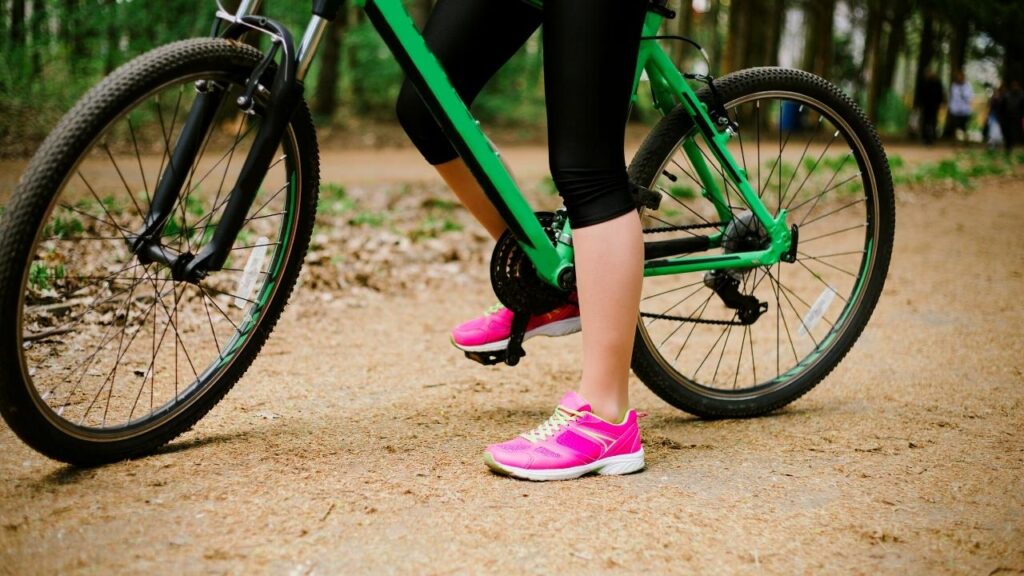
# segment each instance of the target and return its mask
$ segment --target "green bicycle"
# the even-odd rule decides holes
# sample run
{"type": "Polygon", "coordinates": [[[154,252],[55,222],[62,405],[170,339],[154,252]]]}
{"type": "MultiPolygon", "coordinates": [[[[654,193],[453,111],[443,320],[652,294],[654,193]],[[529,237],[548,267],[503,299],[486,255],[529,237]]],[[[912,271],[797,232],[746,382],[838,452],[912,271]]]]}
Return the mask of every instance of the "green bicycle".
{"type": "MultiPolygon", "coordinates": [[[[25,442],[48,457],[88,466],[149,453],[191,427],[223,397],[255,359],[291,294],[311,237],[319,185],[317,139],[301,87],[326,25],[337,15],[341,0],[314,0],[313,15],[297,47],[286,27],[257,14],[260,0],[245,0],[234,15],[219,9],[212,37],[178,42],[145,53],[117,70],[82,98],[44,142],[17,187],[0,226],[0,414],[25,442]],[[269,48],[261,51],[239,40],[253,34],[270,36],[269,48]]],[[[894,197],[887,159],[876,133],[853,102],[830,83],[804,72],[775,68],[748,69],[718,79],[680,73],[659,45],[657,31],[669,12],[665,0],[651,0],[633,86],[635,100],[649,87],[654,105],[663,115],[628,167],[645,228],[645,278],[633,360],[634,371],[647,386],[673,406],[705,418],[763,415],[797,399],[823,379],[852,347],[870,317],[884,284],[894,235],[894,197]],[[705,84],[696,92],[687,81],[705,84]]],[[[510,228],[492,256],[492,284],[501,301],[515,312],[516,325],[507,351],[472,358],[485,363],[518,363],[527,315],[558,305],[574,285],[572,234],[563,213],[535,213],[422,39],[399,0],[357,0],[510,228]]]]}

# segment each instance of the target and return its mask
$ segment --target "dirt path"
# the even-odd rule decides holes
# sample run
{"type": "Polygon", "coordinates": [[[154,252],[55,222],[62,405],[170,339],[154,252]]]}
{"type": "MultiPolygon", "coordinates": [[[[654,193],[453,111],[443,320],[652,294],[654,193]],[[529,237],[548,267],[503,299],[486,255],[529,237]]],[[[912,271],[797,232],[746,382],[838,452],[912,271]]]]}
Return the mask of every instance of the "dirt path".
{"type": "Polygon", "coordinates": [[[464,359],[447,343],[446,328],[491,303],[482,265],[462,280],[434,278],[421,290],[334,298],[300,289],[260,358],[235,390],[196,428],[153,457],[90,470],[71,469],[40,457],[0,426],[0,573],[351,573],[586,572],[1019,574],[1024,572],[1024,313],[1019,304],[1024,281],[1024,180],[983,180],[972,193],[902,193],[899,206],[897,244],[886,292],[861,341],[836,372],[807,397],[775,415],[754,420],[703,422],[673,410],[633,381],[633,402],[651,415],[642,423],[649,468],[640,475],[549,484],[524,483],[492,476],[480,461],[482,447],[538,423],[577,376],[579,337],[529,343],[529,355],[518,368],[483,368],[464,359]]]}

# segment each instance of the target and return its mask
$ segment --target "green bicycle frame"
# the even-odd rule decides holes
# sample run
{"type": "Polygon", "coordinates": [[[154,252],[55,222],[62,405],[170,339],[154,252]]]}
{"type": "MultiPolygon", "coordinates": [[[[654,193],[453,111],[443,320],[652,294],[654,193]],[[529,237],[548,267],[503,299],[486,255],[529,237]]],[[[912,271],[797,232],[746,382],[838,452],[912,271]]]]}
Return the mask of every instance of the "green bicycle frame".
{"type": "MultiPolygon", "coordinates": [[[[567,278],[573,270],[572,242],[562,241],[553,244],[494,148],[452,85],[439,62],[429,49],[400,0],[356,0],[391,51],[447,136],[544,280],[556,286],[567,287],[567,278]]],[[[633,90],[634,100],[643,72],[647,73],[656,107],[665,115],[678,104],[693,118],[698,132],[732,184],[770,235],[771,241],[766,250],[650,260],[645,263],[645,277],[725,268],[748,268],[777,263],[790,248],[791,236],[787,228],[785,210],[774,219],[749,183],[746,175],[726,148],[730,135],[728,131],[718,129],[686,80],[655,40],[648,39],[641,42],[633,90]]],[[[687,137],[682,146],[704,186],[703,195],[713,203],[723,224],[732,218],[732,212],[694,137],[687,137]]],[[[643,37],[656,35],[663,19],[660,14],[648,12],[643,27],[643,37]]],[[[523,0],[539,9],[543,0],[523,0]]],[[[561,239],[571,234],[566,223],[561,239]]]]}

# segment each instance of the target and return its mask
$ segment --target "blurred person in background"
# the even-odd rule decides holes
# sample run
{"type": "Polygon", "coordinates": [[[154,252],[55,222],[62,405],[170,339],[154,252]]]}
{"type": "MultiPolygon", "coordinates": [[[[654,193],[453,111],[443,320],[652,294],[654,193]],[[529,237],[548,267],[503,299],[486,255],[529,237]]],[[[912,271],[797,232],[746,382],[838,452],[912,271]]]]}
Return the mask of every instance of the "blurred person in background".
{"type": "MultiPolygon", "coordinates": [[[[989,150],[994,150],[1005,145],[1002,127],[999,117],[1005,96],[1005,90],[1002,84],[993,90],[989,100],[988,111],[983,130],[983,140],[989,150]]],[[[986,90],[991,86],[986,82],[986,90]]]]}
{"type": "Polygon", "coordinates": [[[966,141],[967,126],[972,114],[973,91],[962,70],[957,70],[954,74],[952,83],[950,87],[950,94],[946,120],[943,137],[966,141]]]}

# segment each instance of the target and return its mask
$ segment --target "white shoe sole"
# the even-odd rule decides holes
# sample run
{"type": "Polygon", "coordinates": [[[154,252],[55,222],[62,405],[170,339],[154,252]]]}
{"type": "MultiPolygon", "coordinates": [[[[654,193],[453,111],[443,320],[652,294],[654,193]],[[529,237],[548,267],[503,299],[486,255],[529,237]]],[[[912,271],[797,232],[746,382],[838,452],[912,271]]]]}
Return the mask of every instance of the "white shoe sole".
{"type": "MultiPolygon", "coordinates": [[[[582,329],[579,316],[549,323],[534,329],[526,332],[524,336],[524,342],[529,339],[535,336],[542,336],[555,337],[562,336],[577,332],[582,329]]],[[[461,350],[468,352],[492,352],[506,349],[510,338],[505,339],[486,344],[474,346],[461,346],[452,339],[453,345],[461,350]]]]}
{"type": "Polygon", "coordinates": [[[637,452],[605,458],[586,465],[554,470],[535,470],[518,468],[497,463],[489,452],[485,452],[484,461],[495,472],[517,478],[535,481],[552,481],[574,479],[590,473],[595,473],[599,475],[622,475],[640,471],[645,467],[643,447],[637,452]]]}

